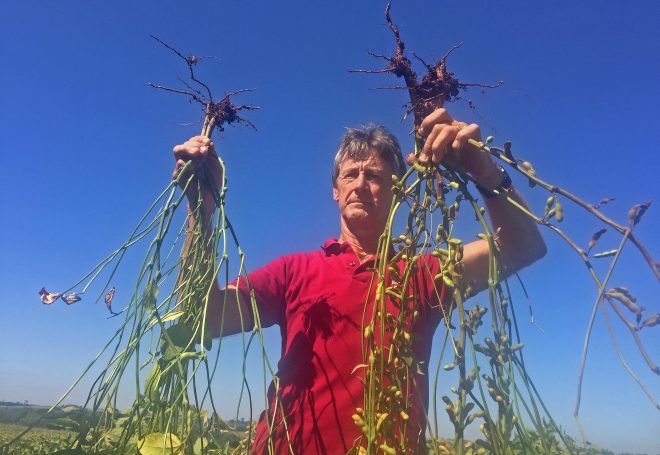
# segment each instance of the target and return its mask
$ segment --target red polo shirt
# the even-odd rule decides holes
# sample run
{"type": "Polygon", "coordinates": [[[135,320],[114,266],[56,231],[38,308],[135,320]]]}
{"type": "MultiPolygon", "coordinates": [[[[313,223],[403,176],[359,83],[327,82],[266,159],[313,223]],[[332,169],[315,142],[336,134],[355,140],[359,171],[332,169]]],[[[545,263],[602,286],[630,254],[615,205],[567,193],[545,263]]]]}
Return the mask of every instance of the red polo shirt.
{"type": "MultiPolygon", "coordinates": [[[[279,325],[282,339],[282,357],[278,364],[279,400],[275,400],[274,385],[270,386],[268,395],[270,420],[275,422],[272,440],[276,454],[289,454],[289,441],[294,454],[345,454],[362,434],[351,418],[357,407],[363,407],[363,371],[353,369],[362,362],[362,321],[368,294],[371,290],[370,302],[374,301],[375,283],[371,286],[373,259],[361,264],[351,247],[329,238],[320,251],[284,256],[249,274],[249,283],[254,292],[262,327],[279,325]],[[283,412],[286,419],[288,438],[281,422],[283,412]]],[[[443,314],[437,302],[448,302],[444,286],[434,285],[432,277],[438,272],[438,261],[429,255],[423,257],[411,284],[416,295],[423,297],[418,303],[420,313],[413,328],[413,348],[425,374],[416,378],[419,392],[412,399],[413,407],[410,413],[409,424],[423,443],[425,430],[424,410],[428,405],[428,376],[426,372],[430,355],[432,336],[443,314]]],[[[264,411],[257,426],[253,453],[268,453],[268,424],[264,411]]],[[[237,284],[244,296],[248,295],[246,280],[239,280],[237,284]]]]}

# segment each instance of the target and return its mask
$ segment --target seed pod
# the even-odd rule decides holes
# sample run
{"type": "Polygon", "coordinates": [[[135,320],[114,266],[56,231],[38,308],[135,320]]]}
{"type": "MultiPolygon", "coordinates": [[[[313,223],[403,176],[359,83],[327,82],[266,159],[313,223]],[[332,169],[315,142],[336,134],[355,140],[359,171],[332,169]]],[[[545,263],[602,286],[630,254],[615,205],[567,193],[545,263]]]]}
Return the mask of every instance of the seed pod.
{"type": "Polygon", "coordinates": [[[353,414],[352,417],[356,425],[361,426],[365,424],[364,420],[357,414],[353,414]]]}
{"type": "Polygon", "coordinates": [[[508,159],[512,160],[514,159],[511,151],[511,147],[512,143],[510,141],[506,141],[503,145],[503,150],[504,154],[508,159]]]}
{"type": "Polygon", "coordinates": [[[560,202],[557,202],[555,208],[556,211],[555,216],[558,222],[562,222],[564,218],[563,206],[562,206],[560,202]]]}
{"type": "Polygon", "coordinates": [[[640,325],[640,329],[644,327],[651,327],[660,324],[660,313],[659,313],[645,319],[640,325]]]}
{"type": "Polygon", "coordinates": [[[555,196],[551,196],[547,198],[545,208],[546,215],[552,206],[555,200],[555,196]]]}
{"type": "Polygon", "coordinates": [[[635,302],[636,298],[628,293],[626,288],[615,288],[608,290],[605,294],[606,296],[616,300],[622,304],[630,311],[635,314],[640,315],[642,310],[635,302]]]}
{"type": "Polygon", "coordinates": [[[379,430],[381,426],[387,418],[389,414],[387,413],[382,413],[378,418],[376,425],[376,431],[378,431],[379,430]]]}
{"type": "Polygon", "coordinates": [[[377,284],[376,293],[376,300],[379,301],[383,298],[384,294],[383,285],[382,281],[377,284]]]}
{"type": "Polygon", "coordinates": [[[643,203],[634,205],[629,211],[627,215],[628,220],[631,226],[636,226],[639,222],[644,214],[651,204],[650,200],[643,203]]]}

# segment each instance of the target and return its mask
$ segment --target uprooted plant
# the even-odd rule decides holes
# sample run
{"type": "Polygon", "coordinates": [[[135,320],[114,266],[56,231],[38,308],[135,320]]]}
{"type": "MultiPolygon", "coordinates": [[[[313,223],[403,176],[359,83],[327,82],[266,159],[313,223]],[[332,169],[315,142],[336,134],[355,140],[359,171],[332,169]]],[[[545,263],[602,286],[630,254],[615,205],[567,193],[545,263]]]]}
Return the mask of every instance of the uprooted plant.
{"type": "MultiPolygon", "coordinates": [[[[364,382],[364,408],[358,408],[353,418],[364,436],[353,449],[353,453],[414,453],[416,445],[407,427],[412,400],[428,367],[414,357],[412,328],[419,315],[419,306],[412,290],[411,277],[429,255],[439,262],[439,273],[435,276],[438,296],[443,289],[451,291],[453,304],[450,310],[444,312],[444,340],[432,383],[431,408],[426,417],[430,452],[441,453],[543,454],[556,449],[558,440],[571,454],[575,448],[554,423],[526,369],[509,285],[503,272],[497,232],[493,232],[484,218],[484,209],[468,188],[472,177],[456,168],[418,161],[424,140],[415,133],[412,167],[401,179],[394,178],[394,195],[388,224],[380,240],[373,285],[376,291],[365,303],[363,363],[355,368],[364,382]],[[455,233],[461,207],[467,204],[481,227],[480,237],[489,245],[488,307],[465,305],[472,289],[464,282],[462,268],[463,242],[455,233]],[[454,431],[453,445],[439,438],[437,399],[440,372],[452,370],[458,375],[458,385],[441,397],[454,431]],[[394,233],[396,214],[407,205],[405,232],[398,237],[394,233]],[[465,428],[477,422],[483,436],[474,443],[465,440],[465,428]],[[483,325],[490,325],[489,333],[484,334],[483,325]]],[[[469,139],[469,144],[523,175],[531,187],[542,188],[550,193],[543,214],[538,216],[505,191],[491,190],[490,197],[502,198],[536,222],[557,234],[572,248],[588,269],[597,287],[597,295],[585,339],[574,415],[578,420],[582,382],[591,331],[597,310],[601,308],[619,360],[657,409],[658,403],[626,362],[618,347],[607,311],[607,303],[629,331],[643,358],[654,373],[660,374],[640,338],[640,330],[660,324],[660,315],[643,316],[644,309],[626,287],[620,286],[607,290],[613,270],[626,243],[635,244],[656,278],[660,278],[660,267],[633,232],[651,201],[633,206],[628,212],[628,224],[618,224],[597,209],[612,200],[606,197],[598,204],[590,204],[564,189],[540,179],[531,163],[513,156],[510,141],[500,148],[491,145],[493,138],[489,136],[484,143],[469,139]],[[618,248],[591,255],[604,228],[594,234],[586,249],[581,248],[556,225],[564,220],[563,200],[568,200],[583,208],[622,237],[618,248]],[[604,278],[598,275],[591,261],[613,258],[604,278]],[[630,321],[625,311],[633,312],[635,321],[630,321]]],[[[353,71],[364,73],[391,73],[405,81],[405,85],[391,88],[408,90],[410,100],[404,118],[413,113],[414,132],[428,114],[460,96],[460,91],[474,86],[494,88],[499,85],[461,83],[447,68],[447,58],[456,45],[433,66],[414,54],[427,70],[419,80],[405,52],[399,30],[390,17],[389,1],[384,14],[396,41],[396,51],[392,57],[371,53],[375,57],[388,61],[385,69],[353,71]]]]}
{"type": "MultiPolygon", "coordinates": [[[[52,293],[43,288],[40,293],[43,304],[51,304],[60,298],[68,304],[81,300],[92,284],[101,282],[97,302],[102,296],[113,317],[123,317],[120,327],[79,378],[52,409],[62,402],[99,360],[108,359],[95,380],[83,406],[93,412],[77,425],[79,436],[73,445],[82,453],[215,453],[249,449],[253,431],[252,424],[240,432],[219,418],[211,385],[218,363],[221,339],[213,350],[213,341],[205,322],[211,287],[217,279],[227,285],[230,277],[238,276],[247,280],[243,253],[225,211],[226,177],[224,163],[220,157],[213,156],[221,170],[221,182],[215,182],[206,162],[191,173],[187,163],[151,205],[125,243],[95,266],[90,272],[64,292],[52,293]],[[127,249],[150,237],[146,255],[124,309],[118,311],[112,309],[115,287],[108,291],[127,249]],[[202,226],[203,212],[202,196],[205,191],[212,191],[216,211],[210,226],[202,226]],[[129,410],[120,412],[117,405],[121,390],[131,386],[136,389],[135,399],[129,410]],[[185,209],[186,194],[196,194],[198,199],[189,201],[190,211],[180,228],[175,229],[176,215],[185,209]],[[176,254],[183,243],[181,258],[176,254]],[[236,449],[235,441],[245,439],[236,449]]],[[[239,115],[243,112],[258,109],[254,106],[233,104],[232,97],[247,90],[233,91],[216,100],[208,86],[197,78],[194,69],[202,58],[184,55],[156,37],[152,37],[183,60],[188,68],[188,80],[181,79],[183,90],[150,83],[153,88],[187,96],[192,103],[202,106],[204,113],[201,135],[210,138],[215,131],[223,131],[224,125],[241,124],[254,128],[253,124],[239,115]]],[[[256,337],[263,344],[259,320],[255,317],[255,327],[245,327],[242,342],[244,357],[256,337]]],[[[245,393],[252,413],[252,397],[243,366],[243,387],[237,405],[237,414],[245,393]]],[[[263,370],[273,372],[263,350],[263,370]]],[[[257,314],[253,296],[250,303],[257,314]]],[[[264,374],[264,391],[268,380],[264,374]]]]}

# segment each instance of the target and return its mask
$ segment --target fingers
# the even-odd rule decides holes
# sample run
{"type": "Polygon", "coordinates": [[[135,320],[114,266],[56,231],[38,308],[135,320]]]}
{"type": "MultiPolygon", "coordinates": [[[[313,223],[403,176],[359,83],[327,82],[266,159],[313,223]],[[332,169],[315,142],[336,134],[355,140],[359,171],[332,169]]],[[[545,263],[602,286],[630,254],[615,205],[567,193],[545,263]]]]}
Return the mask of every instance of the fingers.
{"type": "Polygon", "coordinates": [[[194,136],[183,144],[175,146],[173,149],[174,156],[176,160],[182,159],[193,160],[206,157],[207,156],[216,156],[213,142],[209,138],[202,136],[194,136]]]}
{"type": "Polygon", "coordinates": [[[431,162],[435,164],[443,163],[448,164],[455,163],[459,157],[457,152],[461,151],[466,148],[469,139],[481,140],[480,127],[476,124],[467,124],[453,119],[446,109],[442,108],[436,110],[427,116],[422,122],[418,129],[418,133],[425,139],[424,145],[419,156],[419,162],[424,163],[431,162]]]}
{"type": "Polygon", "coordinates": [[[481,142],[481,136],[480,129],[479,125],[473,123],[462,128],[457,134],[452,144],[452,148],[455,150],[462,150],[467,144],[468,139],[473,139],[481,142]]]}
{"type": "Polygon", "coordinates": [[[447,110],[443,108],[434,111],[425,118],[422,122],[418,130],[419,134],[423,137],[427,137],[432,131],[434,127],[438,124],[451,124],[454,120],[449,114],[447,110]]]}
{"type": "MultiPolygon", "coordinates": [[[[456,138],[461,131],[464,124],[461,122],[453,122],[453,124],[447,124],[443,123],[434,125],[430,133],[426,138],[422,151],[419,158],[421,163],[427,163],[429,160],[436,164],[441,163],[449,150],[449,146],[454,143],[456,138]]],[[[455,151],[461,148],[454,148],[455,151]]]]}
{"type": "MultiPolygon", "coordinates": [[[[208,156],[217,156],[215,152],[213,142],[207,137],[201,135],[192,137],[182,144],[176,145],[173,149],[174,157],[176,161],[175,168],[173,172],[173,179],[177,179],[183,168],[186,167],[186,174],[196,171],[208,156]]],[[[183,176],[185,181],[185,176],[183,176]]]]}

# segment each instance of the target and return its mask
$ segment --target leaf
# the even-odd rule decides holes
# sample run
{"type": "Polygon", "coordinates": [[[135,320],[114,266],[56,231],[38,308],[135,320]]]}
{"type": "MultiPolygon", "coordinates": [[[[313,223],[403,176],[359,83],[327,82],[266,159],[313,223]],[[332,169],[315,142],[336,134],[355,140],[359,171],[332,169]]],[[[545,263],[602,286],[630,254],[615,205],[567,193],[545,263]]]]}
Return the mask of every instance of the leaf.
{"type": "Polygon", "coordinates": [[[162,322],[165,322],[174,320],[185,314],[185,311],[175,311],[173,310],[164,315],[161,319],[162,322]]]}
{"type": "Polygon", "coordinates": [[[105,304],[108,309],[113,315],[117,314],[112,309],[112,301],[114,297],[115,293],[115,287],[112,287],[109,292],[105,295],[104,300],[105,304]]]}
{"type": "Polygon", "coordinates": [[[183,450],[179,439],[174,433],[151,433],[138,441],[138,448],[141,455],[170,455],[174,454],[179,455],[183,455],[183,450]]]}
{"type": "Polygon", "coordinates": [[[113,428],[104,435],[104,439],[106,443],[113,445],[113,444],[117,444],[120,440],[124,430],[121,426],[116,426],[113,428]]]}
{"type": "Polygon", "coordinates": [[[185,351],[194,351],[195,342],[194,337],[194,333],[192,329],[187,323],[179,322],[167,328],[161,337],[160,344],[160,349],[164,359],[173,359],[179,356],[185,351]]]}
{"type": "Polygon", "coordinates": [[[71,293],[65,294],[61,297],[64,302],[68,305],[70,305],[79,301],[82,300],[82,299],[79,294],[73,292],[71,293]]]}
{"type": "Polygon", "coordinates": [[[149,310],[155,310],[156,306],[157,297],[159,288],[157,282],[151,278],[147,284],[142,295],[140,303],[143,307],[149,310]]]}
{"type": "Polygon", "coordinates": [[[41,298],[42,303],[46,305],[49,305],[53,303],[62,296],[62,293],[50,293],[44,288],[46,287],[42,287],[39,292],[39,294],[41,298]]]}
{"type": "MultiPolygon", "coordinates": [[[[162,322],[166,322],[175,320],[185,314],[185,311],[173,310],[160,317],[160,321],[162,322]]],[[[158,324],[158,318],[153,318],[150,323],[150,327],[152,327],[158,324]]]]}

